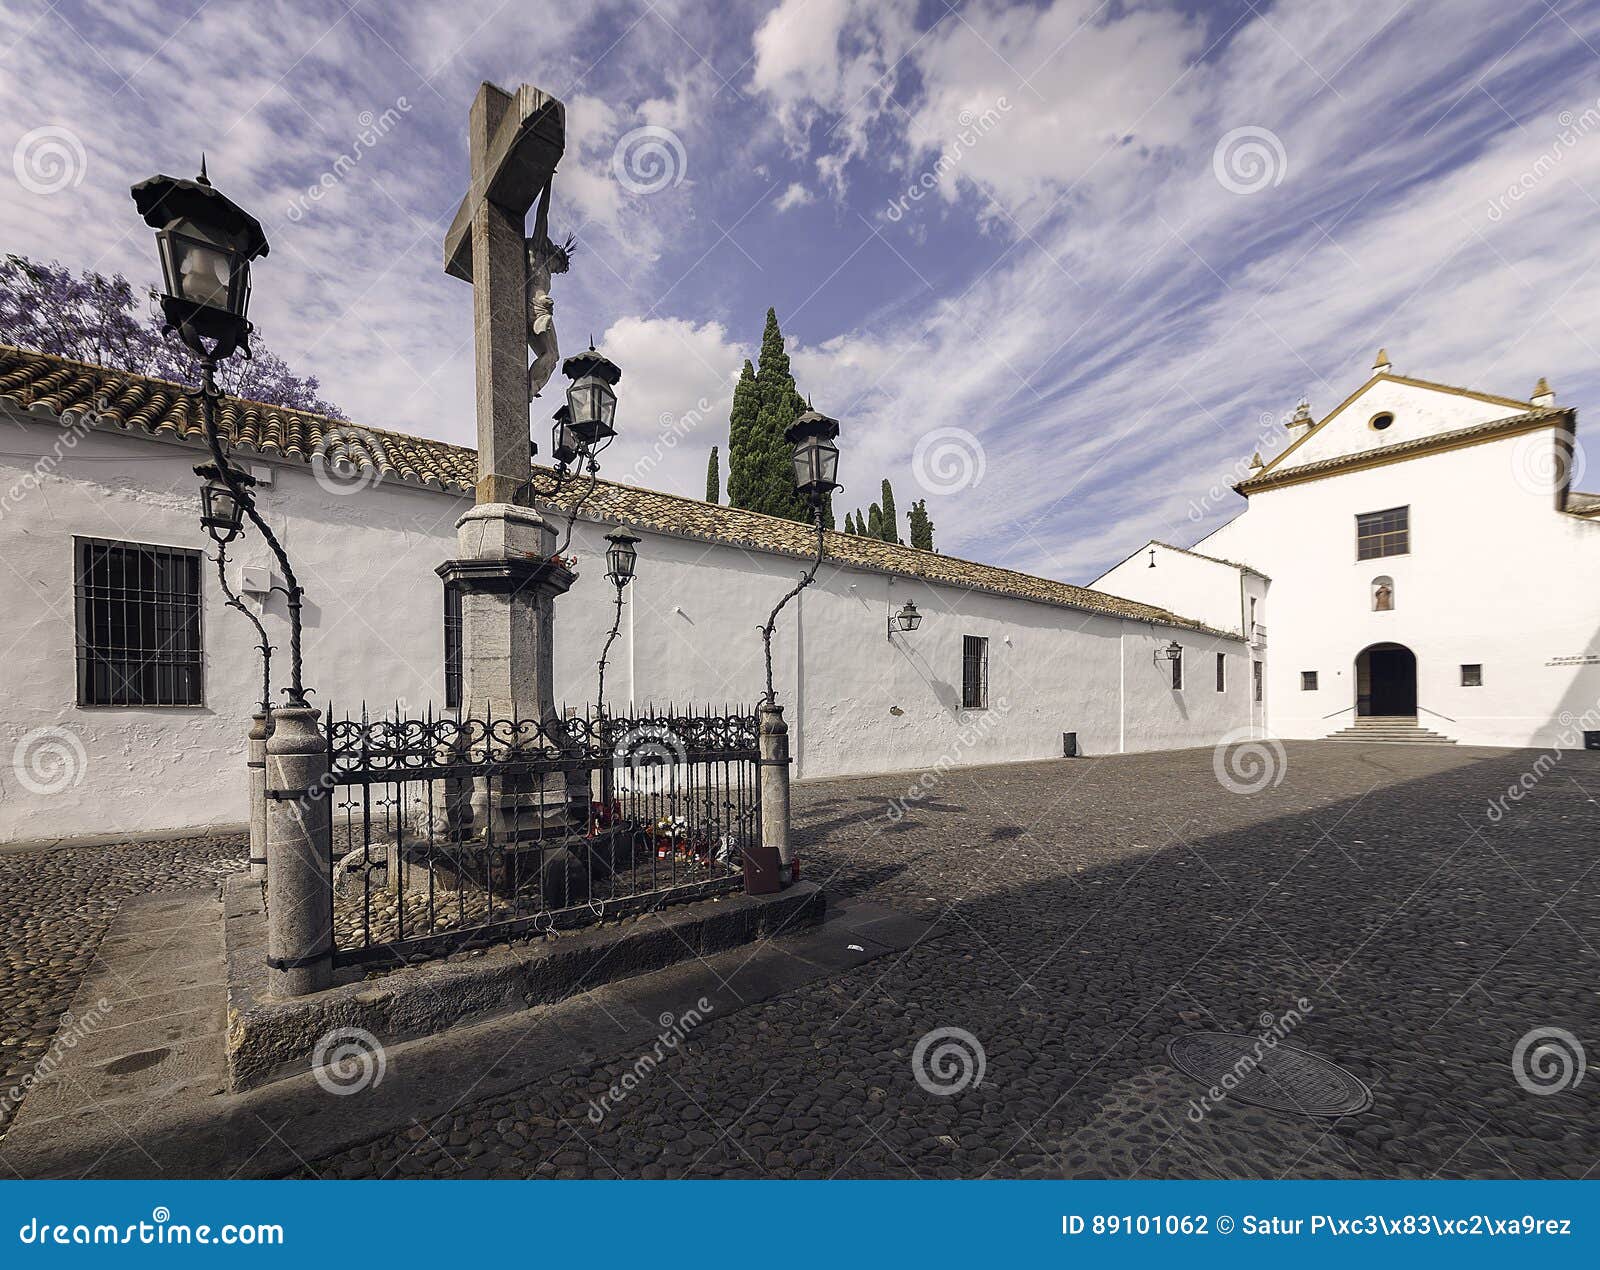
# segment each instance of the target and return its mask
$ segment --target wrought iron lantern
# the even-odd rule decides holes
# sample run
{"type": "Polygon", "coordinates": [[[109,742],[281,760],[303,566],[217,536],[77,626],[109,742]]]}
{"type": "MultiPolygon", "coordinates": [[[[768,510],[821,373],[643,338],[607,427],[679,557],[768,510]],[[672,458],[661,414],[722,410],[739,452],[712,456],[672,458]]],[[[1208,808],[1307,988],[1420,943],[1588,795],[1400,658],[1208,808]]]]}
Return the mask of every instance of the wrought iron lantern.
{"type": "Polygon", "coordinates": [[[210,185],[202,158],[201,173],[193,181],[157,175],[132,187],[133,198],[146,223],[155,228],[164,281],[162,304],[167,328],[175,330],[192,350],[200,353],[199,339],[215,341],[211,354],[221,360],[243,346],[248,357],[250,277],[250,261],[268,254],[268,245],[259,222],[210,185]]]}
{"type": "MultiPolygon", "coordinates": [[[[221,546],[230,542],[242,532],[245,509],[243,500],[224,482],[216,464],[198,466],[194,472],[206,480],[201,492],[201,522],[215,543],[221,546]]],[[[245,487],[255,485],[254,477],[234,467],[228,472],[236,486],[245,487]]]]}
{"type": "Polygon", "coordinates": [[[592,458],[604,449],[615,435],[614,427],[617,398],[614,387],[621,377],[621,368],[593,348],[592,342],[589,350],[564,360],[562,371],[571,381],[567,391],[567,405],[570,428],[581,452],[592,458]]]}
{"type": "Polygon", "coordinates": [[[572,416],[569,405],[562,405],[553,415],[552,436],[552,455],[559,468],[564,468],[573,463],[581,454],[581,447],[571,422],[572,416]]]}
{"type": "Polygon", "coordinates": [[[1157,661],[1168,662],[1175,662],[1181,659],[1182,653],[1182,647],[1176,641],[1172,641],[1166,646],[1156,651],[1155,656],[1157,661]]]}
{"type": "Polygon", "coordinates": [[[922,616],[913,603],[909,601],[898,612],[890,615],[888,619],[888,635],[891,640],[896,631],[907,633],[915,631],[920,625],[922,621],[922,616]]]}
{"type": "Polygon", "coordinates": [[[796,490],[814,504],[818,504],[829,494],[841,487],[836,480],[839,451],[835,442],[840,430],[838,421],[809,408],[786,429],[785,440],[792,446],[796,490]]]}
{"type": "Polygon", "coordinates": [[[619,589],[625,586],[634,579],[637,556],[636,545],[640,539],[624,530],[620,529],[605,536],[609,545],[606,554],[608,566],[607,576],[619,589]]]}

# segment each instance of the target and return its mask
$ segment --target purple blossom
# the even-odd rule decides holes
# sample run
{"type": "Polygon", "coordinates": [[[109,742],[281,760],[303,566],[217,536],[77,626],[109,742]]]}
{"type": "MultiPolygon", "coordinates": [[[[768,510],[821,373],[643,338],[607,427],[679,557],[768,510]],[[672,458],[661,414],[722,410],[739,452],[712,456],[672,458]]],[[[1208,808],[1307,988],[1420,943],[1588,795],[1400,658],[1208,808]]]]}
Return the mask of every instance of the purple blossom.
{"type": "MultiPolygon", "coordinates": [[[[163,335],[156,290],[144,289],[144,313],[140,314],[140,296],[123,275],[104,275],[88,269],[79,274],[55,262],[43,264],[10,254],[0,261],[0,342],[111,368],[197,385],[200,372],[190,352],[171,334],[163,335]]],[[[323,397],[317,376],[301,377],[258,339],[253,340],[253,357],[232,357],[218,369],[219,386],[228,394],[271,405],[344,419],[348,416],[323,397]]]]}

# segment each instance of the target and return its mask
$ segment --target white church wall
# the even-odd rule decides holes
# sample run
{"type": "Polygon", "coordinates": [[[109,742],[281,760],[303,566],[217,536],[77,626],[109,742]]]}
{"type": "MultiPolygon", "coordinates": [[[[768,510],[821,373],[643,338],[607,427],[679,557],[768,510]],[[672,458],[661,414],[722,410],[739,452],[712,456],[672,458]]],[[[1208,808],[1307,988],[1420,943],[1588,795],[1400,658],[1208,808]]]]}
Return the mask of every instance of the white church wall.
{"type": "MultiPolygon", "coordinates": [[[[1239,640],[827,564],[815,585],[784,611],[774,642],[775,683],[790,718],[797,776],[801,779],[1057,756],[1064,731],[1076,731],[1083,754],[1210,744],[1248,719],[1248,659],[1239,640]],[[989,709],[960,707],[963,634],[989,639],[989,709]],[[1186,647],[1186,688],[1176,693],[1153,652],[1175,638],[1186,647]],[[885,639],[885,618],[910,598],[926,616],[920,631],[885,639]],[[1226,693],[1214,691],[1214,654],[1230,658],[1226,693]]],[[[0,552],[9,567],[0,619],[3,754],[15,758],[23,744],[63,746],[69,762],[64,789],[30,789],[12,764],[0,764],[0,842],[151,835],[242,824],[245,780],[243,735],[260,680],[253,628],[224,604],[209,558],[202,566],[205,705],[193,707],[76,707],[73,535],[214,550],[197,521],[196,446],[88,431],[63,448],[64,429],[48,420],[7,427],[0,486],[0,552]]],[[[442,585],[434,568],[454,552],[454,523],[467,500],[390,481],[337,494],[301,464],[249,460],[275,478],[259,491],[262,511],[281,537],[306,589],[304,673],[316,706],[417,712],[443,703],[442,585]]],[[[805,565],[795,558],[645,531],[607,681],[610,705],[754,704],[763,686],[759,625],[805,565]]],[[[612,588],[603,575],[604,526],[580,522],[573,538],[581,576],[556,608],[557,701],[582,711],[594,698],[599,647],[612,619],[612,588]]],[[[266,605],[276,687],[287,681],[289,633],[281,595],[266,605]]],[[[265,545],[250,531],[229,549],[231,567],[271,567],[265,545]]]]}
{"type": "Polygon", "coordinates": [[[1379,641],[1403,644],[1417,656],[1419,723],[1463,743],[1522,746],[1582,745],[1581,726],[1562,721],[1594,710],[1600,698],[1600,662],[1600,620],[1586,579],[1600,562],[1600,527],[1555,511],[1554,427],[1532,433],[1255,493],[1246,512],[1197,545],[1200,550],[1247,561],[1273,577],[1268,666],[1271,731],[1283,737],[1323,737],[1348,724],[1355,708],[1355,658],[1362,649],[1379,641]],[[1359,513],[1409,506],[1410,548],[1408,554],[1357,561],[1355,519],[1359,513]],[[1371,592],[1377,577],[1393,579],[1394,608],[1375,612],[1371,592]],[[1462,686],[1461,666],[1482,665],[1482,687],[1462,686]],[[1301,671],[1317,671],[1317,690],[1302,690],[1301,671]]]}

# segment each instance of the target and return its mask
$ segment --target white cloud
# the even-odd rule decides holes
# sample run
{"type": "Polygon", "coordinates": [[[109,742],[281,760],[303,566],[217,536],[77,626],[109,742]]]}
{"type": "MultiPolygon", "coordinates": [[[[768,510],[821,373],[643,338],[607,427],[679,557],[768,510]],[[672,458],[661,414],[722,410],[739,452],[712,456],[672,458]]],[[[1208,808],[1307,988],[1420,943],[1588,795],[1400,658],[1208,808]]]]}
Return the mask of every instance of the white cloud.
{"type": "Polygon", "coordinates": [[[793,182],[773,201],[775,209],[781,212],[797,207],[807,205],[815,201],[815,196],[809,188],[798,182],[793,182]]]}

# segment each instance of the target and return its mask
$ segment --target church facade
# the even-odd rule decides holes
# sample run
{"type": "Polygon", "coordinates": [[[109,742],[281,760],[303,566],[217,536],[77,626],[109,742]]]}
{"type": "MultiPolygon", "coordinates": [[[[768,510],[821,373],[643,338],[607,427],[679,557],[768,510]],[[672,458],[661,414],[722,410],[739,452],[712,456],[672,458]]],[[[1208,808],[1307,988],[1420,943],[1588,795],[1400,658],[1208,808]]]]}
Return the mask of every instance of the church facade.
{"type": "MultiPolygon", "coordinates": [[[[0,843],[151,837],[241,825],[245,819],[245,737],[261,681],[254,628],[224,603],[211,543],[199,524],[196,465],[206,457],[193,400],[183,386],[0,347],[0,561],[4,561],[0,655],[0,843]]],[[[852,535],[830,533],[818,581],[782,612],[774,643],[776,691],[789,719],[796,779],[906,771],[908,790],[926,773],[972,764],[1211,745],[1260,723],[1251,690],[1251,642],[1233,625],[1098,591],[852,535]],[[889,616],[911,601],[924,617],[915,632],[890,632],[889,616]]],[[[471,449],[229,399],[221,417],[235,459],[256,477],[259,506],[287,548],[305,591],[305,678],[317,707],[414,715],[465,709],[455,689],[459,629],[437,567],[457,553],[455,522],[471,505],[477,458],[471,449]]],[[[614,591],[604,575],[604,534],[625,525],[642,539],[605,681],[609,707],[754,706],[765,680],[758,627],[805,568],[814,541],[809,526],[602,480],[576,520],[571,548],[579,579],[555,604],[555,698],[577,713],[593,707],[599,651],[612,622],[614,591]]],[[[289,632],[272,556],[249,531],[228,548],[227,577],[276,643],[275,686],[283,682],[289,632]]]]}
{"type": "Polygon", "coordinates": [[[1574,410],[1560,408],[1544,379],[1522,400],[1400,375],[1381,351],[1369,379],[1319,421],[1302,405],[1281,452],[1266,462],[1256,455],[1249,476],[1235,487],[1246,503],[1240,514],[1187,549],[1152,541],[1090,584],[1109,593],[1182,610],[1249,638],[1262,663],[1264,719],[1269,733],[1286,738],[1352,737],[1570,749],[1600,741],[1600,610],[1589,585],[1600,563],[1600,497],[1573,488],[1583,473],[1574,410]]]}

